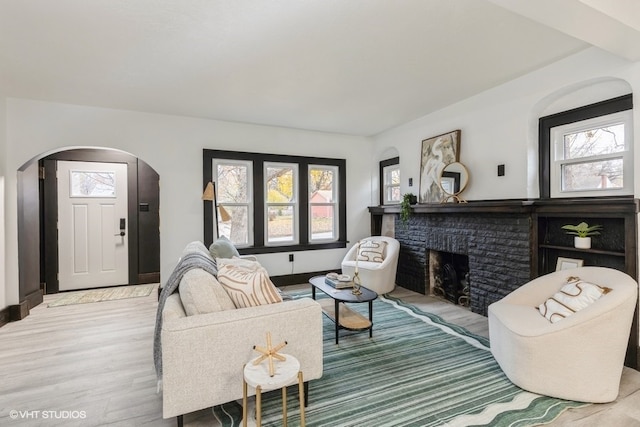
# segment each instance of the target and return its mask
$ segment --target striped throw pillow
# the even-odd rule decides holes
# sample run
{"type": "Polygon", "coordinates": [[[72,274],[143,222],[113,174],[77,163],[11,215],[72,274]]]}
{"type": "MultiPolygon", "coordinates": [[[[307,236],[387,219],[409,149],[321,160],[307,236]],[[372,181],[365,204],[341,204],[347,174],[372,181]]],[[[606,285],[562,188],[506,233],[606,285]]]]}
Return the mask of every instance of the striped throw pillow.
{"type": "Polygon", "coordinates": [[[237,263],[231,263],[227,262],[220,266],[218,272],[218,280],[225,290],[233,302],[236,308],[243,308],[282,302],[282,299],[277,289],[270,279],[266,270],[258,262],[242,260],[237,263]]]}

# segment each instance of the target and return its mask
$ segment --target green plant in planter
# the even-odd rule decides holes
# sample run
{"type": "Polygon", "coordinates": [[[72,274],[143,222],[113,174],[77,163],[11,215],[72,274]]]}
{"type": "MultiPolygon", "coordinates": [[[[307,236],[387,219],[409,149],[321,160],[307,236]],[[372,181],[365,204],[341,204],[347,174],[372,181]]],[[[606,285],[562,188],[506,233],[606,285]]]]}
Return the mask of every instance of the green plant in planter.
{"type": "Polygon", "coordinates": [[[602,225],[597,225],[589,226],[586,222],[582,222],[577,225],[572,225],[568,224],[561,227],[562,229],[567,230],[567,234],[574,235],[582,238],[600,234],[599,230],[602,230],[602,225]]]}
{"type": "Polygon", "coordinates": [[[411,204],[416,204],[416,196],[411,193],[407,193],[403,195],[401,203],[401,207],[400,218],[402,222],[405,226],[411,214],[411,204]]]}

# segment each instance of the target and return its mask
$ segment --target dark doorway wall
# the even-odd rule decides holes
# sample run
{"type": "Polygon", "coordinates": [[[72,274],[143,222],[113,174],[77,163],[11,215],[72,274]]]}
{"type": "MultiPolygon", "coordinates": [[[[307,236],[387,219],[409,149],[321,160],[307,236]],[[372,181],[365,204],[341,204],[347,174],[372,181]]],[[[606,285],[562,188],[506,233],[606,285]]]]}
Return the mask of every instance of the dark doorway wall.
{"type": "Polygon", "coordinates": [[[11,320],[18,320],[28,315],[29,309],[42,302],[42,294],[58,293],[57,187],[56,182],[56,160],[99,162],[126,163],[128,175],[129,259],[129,269],[128,280],[129,284],[160,282],[159,193],[159,174],[145,162],[127,153],[115,150],[97,149],[75,149],[58,152],[24,165],[18,172],[18,212],[19,286],[20,304],[11,307],[11,320]]]}

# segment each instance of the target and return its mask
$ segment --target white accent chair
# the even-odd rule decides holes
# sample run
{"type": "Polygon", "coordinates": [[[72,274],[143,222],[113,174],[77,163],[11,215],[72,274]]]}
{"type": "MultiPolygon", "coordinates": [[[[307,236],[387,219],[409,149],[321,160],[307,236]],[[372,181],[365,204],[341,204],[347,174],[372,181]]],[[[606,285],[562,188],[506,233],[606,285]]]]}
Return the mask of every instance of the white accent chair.
{"type": "Polygon", "coordinates": [[[633,278],[617,270],[601,267],[583,267],[560,271],[536,278],[488,307],[489,333],[492,353],[507,377],[517,386],[534,393],[570,400],[598,403],[611,402],[617,398],[634,311],[638,298],[638,284],[633,278]],[[558,291],[565,283],[568,276],[576,276],[584,281],[613,289],[589,306],[553,324],[540,314],[537,307],[558,291]]]}
{"type": "MultiPolygon", "coordinates": [[[[362,286],[372,290],[382,295],[394,290],[397,266],[400,248],[400,244],[396,239],[383,236],[372,236],[361,240],[382,241],[387,242],[386,246],[383,253],[383,262],[358,261],[358,268],[362,286]]],[[[356,258],[358,251],[358,241],[350,249],[345,256],[341,264],[343,274],[347,274],[353,277],[355,272],[356,258]]]]}

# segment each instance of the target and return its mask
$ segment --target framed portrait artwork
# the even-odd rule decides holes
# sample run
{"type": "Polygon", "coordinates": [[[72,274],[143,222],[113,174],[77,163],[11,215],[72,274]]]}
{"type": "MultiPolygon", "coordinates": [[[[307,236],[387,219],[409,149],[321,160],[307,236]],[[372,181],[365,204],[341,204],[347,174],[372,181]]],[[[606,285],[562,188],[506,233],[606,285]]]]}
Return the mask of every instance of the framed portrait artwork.
{"type": "Polygon", "coordinates": [[[556,271],[565,270],[581,267],[583,266],[584,260],[580,259],[574,259],[570,258],[558,257],[557,261],[556,270],[556,271]]]}
{"type": "Polygon", "coordinates": [[[459,155],[461,132],[459,129],[451,132],[426,139],[422,141],[421,154],[419,203],[439,203],[443,200],[445,196],[440,185],[440,178],[445,165],[459,161],[459,155]]]}

